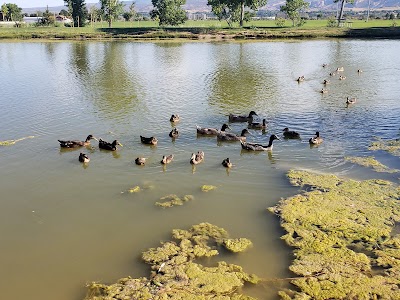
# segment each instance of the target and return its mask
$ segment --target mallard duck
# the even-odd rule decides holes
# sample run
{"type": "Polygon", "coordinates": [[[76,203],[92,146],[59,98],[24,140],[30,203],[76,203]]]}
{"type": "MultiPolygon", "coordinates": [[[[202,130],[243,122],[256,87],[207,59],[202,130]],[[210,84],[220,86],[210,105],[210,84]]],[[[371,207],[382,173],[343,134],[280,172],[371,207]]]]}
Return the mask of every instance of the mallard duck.
{"type": "Polygon", "coordinates": [[[233,133],[221,132],[217,135],[217,140],[220,141],[245,141],[246,139],[246,134],[250,133],[247,129],[243,129],[240,136],[237,135],[233,133]]]}
{"type": "Polygon", "coordinates": [[[175,127],[174,130],[173,128],[169,134],[169,136],[173,138],[177,138],[179,135],[179,133],[177,129],[175,127]]]}
{"type": "Polygon", "coordinates": [[[344,67],[338,67],[336,70],[336,72],[343,72],[344,71],[344,67]]]}
{"type": "Polygon", "coordinates": [[[328,93],[328,90],[324,88],[323,87],[320,91],[320,93],[324,93],[322,94],[327,93],[328,93]]]}
{"type": "Polygon", "coordinates": [[[253,116],[257,116],[257,113],[254,111],[250,111],[249,115],[248,116],[242,115],[238,115],[230,114],[229,117],[229,122],[252,122],[253,118],[253,116]]]}
{"type": "Polygon", "coordinates": [[[329,75],[331,76],[335,76],[336,74],[336,72],[330,72],[329,75]]]}
{"type": "Polygon", "coordinates": [[[141,142],[144,144],[152,145],[156,145],[158,141],[157,138],[153,137],[148,137],[140,136],[141,142]]]}
{"type": "Polygon", "coordinates": [[[357,70],[358,73],[362,73],[363,71],[360,69],[357,70]]]}
{"type": "Polygon", "coordinates": [[[173,114],[170,119],[170,122],[176,122],[180,121],[180,116],[177,114],[173,114]]]}
{"type": "Polygon", "coordinates": [[[190,161],[191,164],[196,165],[200,163],[204,160],[204,152],[202,151],[198,151],[197,154],[192,153],[190,161]]]}
{"type": "Polygon", "coordinates": [[[138,165],[144,165],[146,161],[146,158],[140,157],[138,157],[135,159],[135,163],[138,165]]]}
{"type": "Polygon", "coordinates": [[[346,102],[347,105],[354,104],[358,101],[356,100],[358,99],[354,98],[347,97],[346,102]]]}
{"type": "Polygon", "coordinates": [[[323,142],[323,138],[320,137],[320,133],[318,131],[315,133],[315,137],[310,138],[309,141],[310,144],[315,145],[321,144],[323,142]]]}
{"type": "Polygon", "coordinates": [[[101,138],[99,141],[99,148],[102,149],[106,150],[115,151],[117,150],[117,145],[121,146],[123,145],[116,140],[115,140],[111,143],[104,141],[101,138]]]}
{"type": "Polygon", "coordinates": [[[275,135],[274,134],[270,136],[269,142],[267,146],[261,145],[263,144],[253,143],[249,143],[242,141],[241,140],[241,145],[242,149],[252,151],[271,151],[273,148],[273,141],[275,140],[279,140],[279,138],[275,135]]]}
{"type": "Polygon", "coordinates": [[[224,123],[221,128],[221,130],[218,130],[214,128],[204,128],[197,126],[196,125],[197,133],[197,134],[206,135],[216,135],[221,132],[225,132],[226,129],[230,129],[230,127],[226,124],[224,123]]]}
{"type": "Polygon", "coordinates": [[[301,82],[305,81],[305,76],[303,75],[297,78],[298,83],[299,82],[301,82]]]}
{"type": "Polygon", "coordinates": [[[324,63],[322,65],[323,69],[324,68],[328,66],[328,64],[324,63]]]}
{"type": "Polygon", "coordinates": [[[165,156],[162,157],[161,164],[168,164],[173,160],[174,156],[172,153],[171,155],[165,156]]]}
{"type": "Polygon", "coordinates": [[[323,82],[324,85],[330,84],[330,80],[326,80],[326,78],[323,82]]]}
{"type": "Polygon", "coordinates": [[[79,157],[79,161],[83,163],[87,163],[91,160],[90,159],[86,154],[82,153],[80,153],[79,157]]]}
{"type": "Polygon", "coordinates": [[[300,138],[300,134],[299,133],[295,131],[291,131],[287,128],[284,128],[283,133],[284,138],[291,139],[296,139],[300,138]]]}
{"type": "Polygon", "coordinates": [[[255,129],[266,129],[267,125],[266,123],[266,119],[264,119],[263,118],[262,123],[256,122],[249,122],[248,124],[248,128],[255,129]]]}
{"type": "Polygon", "coordinates": [[[346,78],[346,76],[339,76],[339,80],[345,80],[346,78]]]}
{"type": "Polygon", "coordinates": [[[227,168],[231,168],[233,165],[230,160],[231,159],[227,158],[222,161],[222,165],[227,168]]]}
{"type": "Polygon", "coordinates": [[[60,142],[60,147],[65,148],[76,148],[90,145],[90,140],[93,139],[98,140],[92,135],[88,135],[85,141],[73,140],[58,140],[59,144],[60,142]]]}

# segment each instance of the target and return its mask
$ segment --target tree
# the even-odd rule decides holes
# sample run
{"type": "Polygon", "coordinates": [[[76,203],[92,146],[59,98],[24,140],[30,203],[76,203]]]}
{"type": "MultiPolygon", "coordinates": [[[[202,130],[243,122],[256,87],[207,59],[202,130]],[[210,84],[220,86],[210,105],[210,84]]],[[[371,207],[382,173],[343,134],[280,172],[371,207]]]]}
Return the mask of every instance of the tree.
{"type": "Polygon", "coordinates": [[[150,13],[151,18],[158,20],[160,26],[166,25],[170,25],[174,26],[182,24],[186,21],[187,17],[185,12],[181,6],[185,4],[187,0],[152,0],[152,5],[153,3],[154,9],[150,13]]]}
{"type": "Polygon", "coordinates": [[[15,4],[9,3],[2,5],[3,19],[3,21],[5,16],[5,20],[12,21],[21,21],[23,17],[21,11],[23,10],[15,4]],[[5,5],[4,9],[3,11],[3,7],[5,5]],[[4,13],[5,11],[5,15],[4,13]]]}
{"type": "Polygon", "coordinates": [[[122,12],[123,10],[124,4],[118,0],[100,0],[101,6],[101,11],[109,25],[109,28],[113,27],[112,26],[112,21],[116,19],[122,12]]]}
{"type": "Polygon", "coordinates": [[[67,10],[63,9],[59,12],[59,15],[66,16],[64,17],[70,16],[69,12],[67,10]]]}
{"type": "Polygon", "coordinates": [[[6,3],[5,3],[1,6],[2,18],[4,22],[6,19],[7,14],[8,16],[8,7],[6,3]]]}
{"type": "Polygon", "coordinates": [[[86,7],[85,0],[64,0],[64,3],[68,6],[70,15],[72,16],[74,26],[77,27],[83,27],[86,25],[86,21],[88,16],[88,12],[86,7]]]}
{"type": "Polygon", "coordinates": [[[309,3],[304,1],[305,0],[286,0],[286,5],[280,7],[280,11],[285,12],[292,21],[294,27],[296,24],[301,24],[300,21],[301,20],[300,15],[300,10],[309,7],[309,3]]]}
{"type": "Polygon", "coordinates": [[[335,3],[341,2],[341,6],[340,11],[338,18],[338,26],[340,26],[340,23],[343,18],[343,12],[345,4],[348,3],[353,4],[354,2],[354,0],[334,0],[334,4],[335,3]]]}
{"type": "Polygon", "coordinates": [[[49,11],[48,7],[48,5],[46,9],[43,13],[42,18],[38,20],[38,24],[43,26],[47,26],[54,25],[55,21],[54,14],[49,11]]]}
{"type": "Polygon", "coordinates": [[[126,21],[130,21],[135,19],[136,15],[135,5],[135,1],[134,3],[133,1],[129,7],[129,11],[128,11],[123,14],[123,16],[126,21]]]}
{"type": "Polygon", "coordinates": [[[217,16],[219,20],[226,20],[229,26],[231,26],[233,22],[239,22],[240,27],[243,27],[243,21],[249,20],[250,14],[245,11],[245,6],[252,10],[258,10],[258,8],[266,5],[267,0],[208,0],[207,6],[208,5],[212,7],[212,12],[217,16]]]}

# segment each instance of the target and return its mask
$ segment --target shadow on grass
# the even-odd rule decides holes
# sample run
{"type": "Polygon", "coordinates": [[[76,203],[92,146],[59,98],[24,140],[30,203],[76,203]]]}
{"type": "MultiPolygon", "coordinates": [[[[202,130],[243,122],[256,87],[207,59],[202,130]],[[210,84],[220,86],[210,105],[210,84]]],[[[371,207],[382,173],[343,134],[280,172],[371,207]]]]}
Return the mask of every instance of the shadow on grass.
{"type": "Polygon", "coordinates": [[[367,28],[355,29],[349,28],[346,33],[345,37],[354,38],[375,38],[396,39],[400,39],[400,27],[370,27],[372,28],[367,28]]]}
{"type": "MultiPolygon", "coordinates": [[[[108,34],[115,35],[140,35],[152,33],[159,32],[175,33],[186,32],[194,34],[204,34],[212,32],[217,29],[210,27],[205,28],[187,27],[181,27],[177,28],[171,27],[141,27],[137,28],[101,28],[97,30],[108,34]]],[[[223,29],[222,27],[218,29],[223,29]]]]}

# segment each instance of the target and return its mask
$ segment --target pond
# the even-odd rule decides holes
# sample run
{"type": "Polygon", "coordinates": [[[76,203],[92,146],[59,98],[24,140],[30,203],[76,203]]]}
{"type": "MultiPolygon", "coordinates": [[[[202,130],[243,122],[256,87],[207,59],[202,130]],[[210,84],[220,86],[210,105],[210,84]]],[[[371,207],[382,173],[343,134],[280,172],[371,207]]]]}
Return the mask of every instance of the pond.
{"type": "MultiPolygon", "coordinates": [[[[35,136],[0,148],[0,290],[4,299],[59,300],[84,299],[85,284],[92,281],[111,283],[129,275],[133,277],[148,276],[150,268],[141,261],[142,252],[170,238],[171,229],[178,228],[186,229],[199,222],[209,222],[225,229],[234,237],[246,237],[253,241],[253,248],[239,255],[221,254],[219,259],[240,265],[249,273],[254,273],[267,280],[267,284],[245,288],[244,293],[262,299],[277,299],[276,291],[288,282],[282,279],[291,276],[288,267],[292,258],[291,251],[279,238],[283,234],[278,218],[266,210],[282,198],[295,194],[299,189],[290,185],[284,174],[292,168],[327,172],[358,179],[380,178],[398,182],[399,173],[378,173],[345,160],[346,156],[373,156],[391,168],[400,169],[400,159],[384,152],[366,150],[374,137],[389,139],[400,138],[400,71],[399,40],[314,40],[297,41],[212,43],[148,42],[5,42],[0,43],[1,92],[0,111],[0,141],[35,136]],[[204,137],[196,135],[196,126],[220,128],[230,113],[248,114],[252,109],[258,113],[257,120],[267,119],[268,130],[250,130],[247,140],[266,144],[271,134],[279,135],[272,152],[243,152],[239,142],[218,143],[216,137],[204,137]],[[107,141],[119,140],[123,145],[116,153],[99,150],[96,140],[89,147],[73,150],[60,149],[57,139],[84,139],[90,134],[107,141]],[[160,198],[168,194],[193,195],[194,199],[179,207],[164,208],[154,205],[160,198]],[[181,134],[174,141],[168,135],[173,126],[169,121],[171,114],[179,114],[182,119],[175,125],[181,134]],[[194,167],[189,162],[191,152],[205,151],[204,162],[194,167]],[[302,139],[288,140],[281,138],[285,127],[299,132],[302,139]],[[318,130],[325,142],[317,147],[310,147],[308,140],[318,130]],[[158,137],[158,146],[141,145],[140,135],[158,137]],[[160,164],[161,156],[174,153],[174,161],[165,167],[160,164]],[[81,164],[77,159],[82,150],[92,159],[88,164],[81,164]],[[220,164],[228,156],[235,166],[228,171],[220,164]],[[200,191],[201,185],[214,185],[218,189],[205,193],[200,191]],[[138,157],[148,158],[145,166],[136,166],[134,160],[138,157]],[[357,104],[346,106],[346,97],[357,97],[357,104]],[[326,93],[321,93],[324,79],[330,80],[326,93]],[[345,70],[334,76],[328,74],[341,66],[345,70]],[[126,192],[136,186],[143,188],[137,193],[126,192]],[[306,77],[302,83],[295,80],[300,76],[306,77]]],[[[232,132],[239,133],[247,123],[229,123],[232,132]]]]}

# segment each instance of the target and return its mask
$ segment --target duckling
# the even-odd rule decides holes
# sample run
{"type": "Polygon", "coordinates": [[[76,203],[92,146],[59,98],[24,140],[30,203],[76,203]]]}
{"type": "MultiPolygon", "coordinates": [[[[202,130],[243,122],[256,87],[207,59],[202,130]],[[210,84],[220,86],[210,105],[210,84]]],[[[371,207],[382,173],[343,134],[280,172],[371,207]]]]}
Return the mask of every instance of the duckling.
{"type": "Polygon", "coordinates": [[[122,144],[115,140],[111,143],[104,141],[101,138],[99,141],[99,148],[106,150],[115,151],[117,150],[117,145],[121,146],[122,148],[122,144]]]}
{"type": "Polygon", "coordinates": [[[202,151],[198,151],[197,154],[192,153],[191,157],[190,162],[192,165],[196,165],[200,163],[204,160],[204,152],[202,151]]]}
{"type": "Polygon", "coordinates": [[[356,100],[358,99],[354,98],[347,97],[346,102],[347,105],[354,104],[358,101],[356,100]]]}
{"type": "Polygon", "coordinates": [[[339,76],[339,80],[345,80],[346,78],[346,76],[339,76]]]}
{"type": "Polygon", "coordinates": [[[251,110],[248,116],[242,115],[236,115],[230,114],[229,117],[229,122],[248,122],[253,120],[253,116],[258,116],[256,112],[251,110]]]}
{"type": "Polygon", "coordinates": [[[275,135],[274,134],[270,136],[269,143],[267,146],[263,146],[262,144],[254,143],[247,143],[243,141],[241,141],[241,145],[242,149],[252,151],[271,151],[273,148],[273,141],[275,140],[279,140],[279,138],[275,135]]]}
{"type": "Polygon", "coordinates": [[[218,130],[214,128],[204,128],[197,126],[196,125],[197,133],[197,134],[206,135],[216,135],[221,132],[225,132],[226,129],[230,129],[230,127],[226,124],[224,123],[221,128],[221,130],[218,130]]]}
{"type": "Polygon", "coordinates": [[[357,70],[358,73],[362,73],[363,71],[360,69],[357,70]]]}
{"type": "Polygon", "coordinates": [[[309,143],[312,145],[318,145],[322,143],[323,142],[323,138],[320,137],[320,133],[318,131],[315,133],[315,137],[313,137],[309,139],[309,143]]]}
{"type": "Polygon", "coordinates": [[[323,82],[324,85],[330,84],[330,80],[326,80],[326,78],[323,82]]]}
{"type": "Polygon", "coordinates": [[[248,128],[255,129],[266,129],[267,125],[266,123],[266,119],[264,119],[263,118],[262,123],[256,122],[249,122],[248,124],[248,128]]]}
{"type": "Polygon", "coordinates": [[[146,161],[146,158],[140,157],[138,157],[135,159],[135,163],[138,165],[144,165],[146,161]]]}
{"type": "Polygon", "coordinates": [[[299,82],[301,82],[305,81],[305,76],[303,75],[297,78],[298,83],[299,82]]]}
{"type": "Polygon", "coordinates": [[[90,159],[86,154],[82,153],[80,153],[79,157],[79,161],[83,163],[87,163],[91,160],[90,159]]]}
{"type": "Polygon", "coordinates": [[[155,137],[151,136],[153,137],[148,137],[140,136],[141,142],[144,144],[152,145],[156,145],[158,141],[155,137]]]}
{"type": "Polygon", "coordinates": [[[344,67],[338,67],[336,70],[336,72],[343,72],[344,71],[344,67]]]}
{"type": "Polygon", "coordinates": [[[328,66],[328,64],[324,63],[322,65],[323,69],[324,68],[328,66]]]}
{"type": "Polygon", "coordinates": [[[90,145],[90,140],[93,139],[98,140],[92,135],[88,135],[85,141],[73,140],[58,140],[59,144],[60,142],[60,147],[65,148],[76,148],[90,145]]]}
{"type": "Polygon", "coordinates": [[[328,93],[328,90],[324,88],[323,87],[320,91],[320,93],[324,93],[322,94],[327,93],[328,93]]]}
{"type": "Polygon", "coordinates": [[[180,121],[180,116],[177,114],[173,114],[170,119],[170,122],[176,122],[180,121]]]}
{"type": "Polygon", "coordinates": [[[298,132],[294,131],[289,131],[288,127],[283,130],[283,134],[284,138],[291,139],[296,139],[300,138],[300,134],[298,132]]]}
{"type": "Polygon", "coordinates": [[[222,161],[222,165],[227,168],[231,168],[233,165],[230,160],[231,159],[227,158],[222,161]]]}
{"type": "Polygon", "coordinates": [[[335,76],[336,74],[336,72],[330,72],[329,75],[331,76],[335,76]]]}
{"type": "Polygon", "coordinates": [[[246,134],[250,133],[247,129],[243,129],[240,136],[235,135],[237,134],[231,133],[222,132],[217,135],[217,140],[220,141],[245,141],[246,139],[246,134]]]}
{"type": "Polygon", "coordinates": [[[165,156],[162,157],[161,164],[168,164],[173,160],[174,156],[172,153],[171,155],[165,156]]]}
{"type": "Polygon", "coordinates": [[[179,133],[177,129],[175,127],[169,134],[169,136],[173,138],[177,138],[179,135],[179,133]]]}

